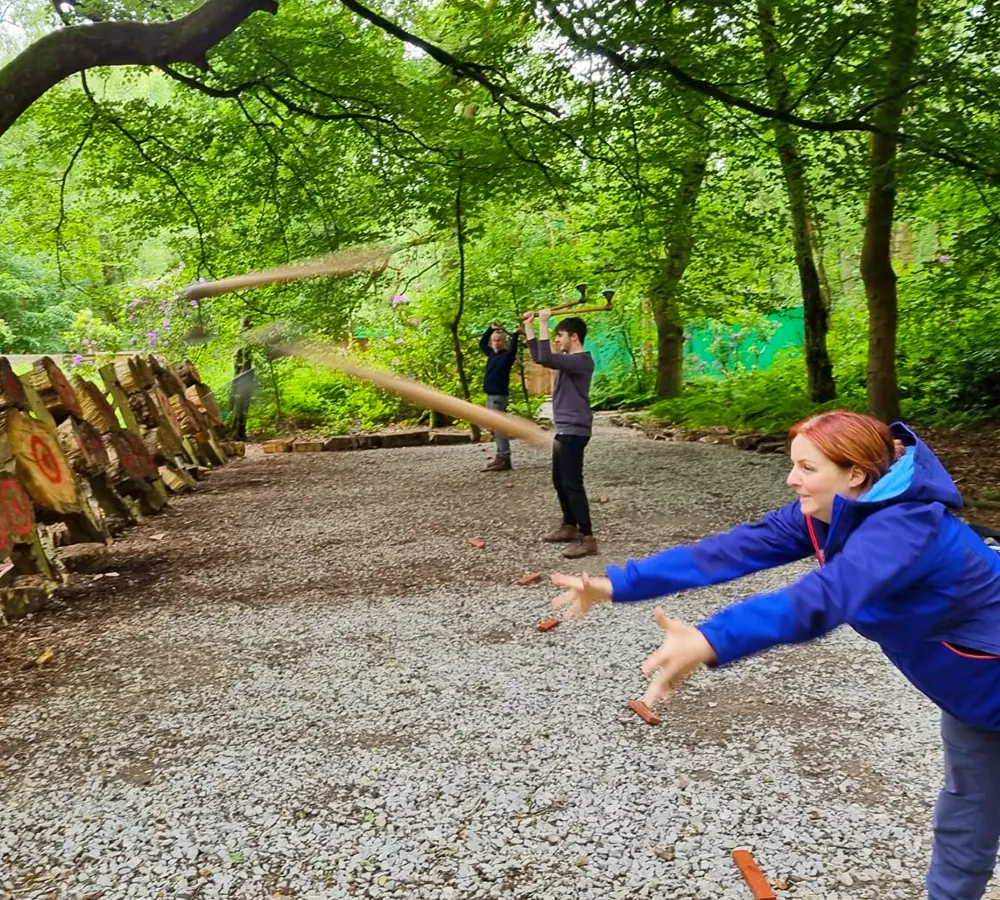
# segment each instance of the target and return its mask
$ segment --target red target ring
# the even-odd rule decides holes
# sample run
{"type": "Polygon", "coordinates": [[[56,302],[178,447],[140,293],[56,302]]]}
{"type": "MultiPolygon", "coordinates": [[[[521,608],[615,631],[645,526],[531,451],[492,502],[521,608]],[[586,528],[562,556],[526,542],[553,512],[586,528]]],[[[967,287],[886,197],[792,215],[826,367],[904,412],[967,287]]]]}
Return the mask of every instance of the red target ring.
{"type": "Polygon", "coordinates": [[[119,460],[121,465],[122,472],[127,478],[138,481],[142,480],[145,476],[145,472],[129,444],[131,442],[125,441],[118,451],[119,460]]]}
{"type": "Polygon", "coordinates": [[[4,522],[17,537],[25,537],[30,534],[34,526],[33,510],[29,498],[19,483],[9,478],[0,482],[0,521],[4,522]]]}
{"type": "Polygon", "coordinates": [[[132,431],[126,431],[124,435],[132,451],[134,459],[134,464],[141,473],[140,477],[154,477],[158,476],[158,470],[152,457],[142,439],[132,431]]]}
{"type": "Polygon", "coordinates": [[[31,450],[34,461],[43,475],[53,484],[58,484],[62,482],[64,477],[52,448],[38,435],[32,435],[30,443],[31,450]]]}

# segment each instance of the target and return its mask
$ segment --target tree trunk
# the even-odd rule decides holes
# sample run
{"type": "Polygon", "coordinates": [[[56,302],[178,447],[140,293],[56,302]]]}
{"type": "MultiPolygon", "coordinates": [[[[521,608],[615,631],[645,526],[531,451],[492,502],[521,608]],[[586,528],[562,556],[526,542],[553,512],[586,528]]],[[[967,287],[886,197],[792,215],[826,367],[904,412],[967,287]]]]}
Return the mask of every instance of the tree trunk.
{"type": "Polygon", "coordinates": [[[659,400],[680,396],[683,389],[683,317],[679,304],[680,285],[693,251],[693,219],[704,178],[710,149],[708,135],[704,128],[702,115],[696,117],[691,149],[682,169],[682,175],[672,205],[667,210],[667,235],[664,258],[660,260],[650,287],[649,296],[657,331],[658,347],[656,395],[659,400]]]}
{"type": "MultiPolygon", "coordinates": [[[[804,317],[805,351],[809,397],[814,402],[822,403],[834,399],[836,388],[826,341],[829,328],[829,294],[822,289],[817,261],[819,254],[813,238],[815,233],[810,221],[808,181],[796,134],[790,125],[776,120],[773,126],[776,145],[785,182],[793,231],[793,244],[799,275],[804,317]]],[[[776,24],[771,0],[758,0],[757,6],[767,85],[771,103],[776,109],[786,109],[789,100],[786,75],[776,39],[776,24]]]]}
{"type": "MultiPolygon", "coordinates": [[[[463,199],[463,177],[460,169],[455,201],[457,241],[459,260],[459,275],[458,304],[455,316],[451,323],[450,327],[458,374],[463,397],[467,401],[472,400],[464,364],[464,355],[462,350],[459,329],[464,311],[465,289],[465,241],[463,199]]],[[[473,442],[479,443],[481,431],[477,425],[470,423],[473,442]]]]}
{"type": "MultiPolygon", "coordinates": [[[[896,365],[896,338],[898,302],[895,275],[891,260],[891,243],[896,197],[896,142],[882,134],[873,134],[870,143],[867,211],[860,266],[868,303],[869,319],[868,370],[867,374],[868,412],[886,422],[900,418],[900,412],[896,365]]],[[[885,133],[896,133],[902,120],[906,95],[916,57],[919,0],[895,0],[892,8],[890,41],[887,55],[886,78],[883,94],[887,99],[874,111],[874,123],[885,133]]]]}

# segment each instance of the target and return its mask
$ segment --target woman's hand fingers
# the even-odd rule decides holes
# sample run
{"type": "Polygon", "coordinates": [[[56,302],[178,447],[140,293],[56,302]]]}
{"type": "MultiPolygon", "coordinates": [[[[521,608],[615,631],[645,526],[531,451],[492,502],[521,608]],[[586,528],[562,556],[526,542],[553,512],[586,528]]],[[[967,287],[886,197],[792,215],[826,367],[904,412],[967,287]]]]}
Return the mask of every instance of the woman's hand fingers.
{"type": "Polygon", "coordinates": [[[642,702],[652,711],[656,704],[667,697],[670,693],[672,689],[672,685],[667,675],[659,673],[651,679],[642,698],[642,702]]]}
{"type": "Polygon", "coordinates": [[[559,587],[570,589],[581,589],[584,583],[582,577],[560,573],[555,573],[551,575],[551,582],[559,587]]]}
{"type": "Polygon", "coordinates": [[[564,609],[570,606],[576,599],[576,590],[570,589],[560,594],[550,602],[553,609],[558,610],[564,609]]]}
{"type": "Polygon", "coordinates": [[[655,615],[656,624],[664,631],[664,638],[659,648],[649,655],[642,665],[642,672],[651,678],[643,702],[652,709],[654,704],[665,697],[690,674],[700,666],[714,661],[715,655],[711,646],[699,630],[685,623],[669,618],[661,608],[657,608],[655,615]]]}

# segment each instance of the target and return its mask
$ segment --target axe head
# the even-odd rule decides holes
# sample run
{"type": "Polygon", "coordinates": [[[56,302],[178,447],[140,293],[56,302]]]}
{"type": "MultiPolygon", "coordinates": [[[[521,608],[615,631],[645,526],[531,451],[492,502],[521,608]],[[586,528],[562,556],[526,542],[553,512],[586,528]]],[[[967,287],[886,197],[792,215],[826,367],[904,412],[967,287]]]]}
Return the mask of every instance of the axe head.
{"type": "Polygon", "coordinates": [[[575,286],[576,290],[580,291],[580,298],[577,302],[581,304],[586,303],[586,294],[589,283],[580,283],[575,286]]]}

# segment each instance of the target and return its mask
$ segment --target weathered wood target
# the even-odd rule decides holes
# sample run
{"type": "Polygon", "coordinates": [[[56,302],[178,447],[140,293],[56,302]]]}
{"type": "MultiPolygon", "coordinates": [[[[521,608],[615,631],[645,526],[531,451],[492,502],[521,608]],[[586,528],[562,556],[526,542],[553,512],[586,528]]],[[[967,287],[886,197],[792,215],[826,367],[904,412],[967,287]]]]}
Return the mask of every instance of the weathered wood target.
{"type": "Polygon", "coordinates": [[[92,382],[86,380],[77,375],[72,375],[71,381],[80,401],[82,416],[88,422],[101,434],[120,429],[120,424],[113,408],[99,388],[92,382]]]}
{"type": "Polygon", "coordinates": [[[56,451],[46,437],[38,435],[32,435],[30,439],[31,457],[41,475],[53,485],[58,485],[65,480],[66,474],[60,464],[56,451]]]}
{"type": "Polygon", "coordinates": [[[37,392],[51,413],[59,420],[69,414],[82,418],[83,415],[78,396],[64,373],[50,357],[43,357],[35,362],[29,377],[31,385],[37,392]]]}
{"type": "Polygon", "coordinates": [[[185,395],[190,403],[200,412],[204,415],[209,425],[214,426],[222,424],[222,415],[221,410],[210,388],[203,384],[196,384],[187,388],[185,395]]]}
{"type": "Polygon", "coordinates": [[[113,365],[113,370],[118,382],[125,391],[130,394],[143,389],[149,385],[147,381],[151,376],[148,367],[144,368],[140,366],[137,355],[123,360],[116,360],[113,365]]]}
{"type": "Polygon", "coordinates": [[[169,402],[180,425],[182,434],[193,435],[203,430],[201,416],[182,393],[169,396],[169,402]]]}
{"type": "Polygon", "coordinates": [[[96,428],[84,419],[75,419],[70,417],[57,428],[60,446],[68,459],[73,470],[89,477],[105,472],[109,465],[109,458],[101,437],[96,428]]]}
{"type": "Polygon", "coordinates": [[[172,430],[179,438],[183,433],[180,421],[167,395],[159,385],[152,388],[152,393],[163,418],[172,430]]]}
{"type": "Polygon", "coordinates": [[[8,414],[8,431],[11,451],[16,463],[16,472],[33,503],[39,508],[59,513],[71,513],[80,511],[82,502],[78,486],[67,459],[60,446],[56,431],[47,423],[34,419],[15,409],[8,414]]]}
{"type": "Polygon", "coordinates": [[[138,469],[141,473],[140,477],[149,480],[156,480],[159,476],[158,467],[153,457],[149,452],[141,436],[127,428],[121,433],[130,447],[138,469]]]}
{"type": "Polygon", "coordinates": [[[29,408],[29,402],[20,379],[14,372],[9,360],[5,357],[0,357],[0,409],[15,408],[26,410],[29,408]]]}
{"type": "Polygon", "coordinates": [[[126,435],[130,433],[128,429],[106,435],[103,439],[110,461],[109,473],[115,483],[129,480],[136,481],[142,481],[145,477],[145,470],[136,457],[135,453],[126,435]]]}
{"type": "Polygon", "coordinates": [[[173,366],[165,361],[161,362],[154,357],[150,357],[150,365],[156,376],[156,379],[166,395],[184,394],[186,387],[174,370],[173,366]]]}
{"type": "Polygon", "coordinates": [[[0,521],[4,522],[9,529],[15,540],[28,538],[32,535],[35,523],[33,508],[30,499],[21,484],[14,478],[8,476],[0,479],[0,521]]]}
{"type": "Polygon", "coordinates": [[[134,415],[137,422],[146,427],[154,428],[158,426],[161,417],[154,400],[147,391],[143,390],[128,395],[128,404],[134,415]]]}

